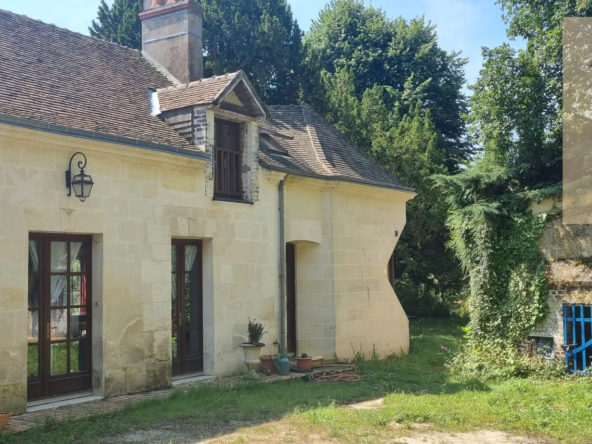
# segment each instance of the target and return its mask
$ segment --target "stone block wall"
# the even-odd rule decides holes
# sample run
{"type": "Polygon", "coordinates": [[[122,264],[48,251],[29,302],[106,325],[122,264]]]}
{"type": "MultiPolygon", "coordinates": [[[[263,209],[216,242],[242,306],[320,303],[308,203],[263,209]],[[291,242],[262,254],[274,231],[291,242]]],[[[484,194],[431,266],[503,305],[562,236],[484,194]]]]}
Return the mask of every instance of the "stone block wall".
{"type": "Polygon", "coordinates": [[[202,107],[193,107],[193,144],[200,148],[201,151],[207,152],[211,155],[211,151],[206,151],[207,141],[207,116],[206,109],[202,107]]]}
{"type": "Polygon", "coordinates": [[[396,232],[401,232],[405,224],[405,202],[408,197],[374,189],[371,196],[366,189],[349,184],[345,186],[328,182],[295,180],[288,179],[286,190],[286,241],[296,243],[297,283],[297,347],[299,353],[304,352],[310,355],[321,355],[326,359],[351,358],[358,349],[369,355],[374,347],[383,356],[407,351],[409,345],[408,320],[388,280],[387,265],[398,239],[396,232]]]}

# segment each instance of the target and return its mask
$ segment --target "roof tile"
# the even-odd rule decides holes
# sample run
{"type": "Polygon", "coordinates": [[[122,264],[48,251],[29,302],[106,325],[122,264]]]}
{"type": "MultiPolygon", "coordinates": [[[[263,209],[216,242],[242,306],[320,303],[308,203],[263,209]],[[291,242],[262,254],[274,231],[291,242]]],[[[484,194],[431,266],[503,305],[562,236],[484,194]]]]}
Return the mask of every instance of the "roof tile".
{"type": "Polygon", "coordinates": [[[177,147],[189,147],[188,143],[169,126],[157,117],[150,116],[148,108],[148,89],[169,87],[172,83],[144,59],[139,51],[96,39],[6,11],[0,9],[0,113],[70,127],[109,134],[177,147]]]}

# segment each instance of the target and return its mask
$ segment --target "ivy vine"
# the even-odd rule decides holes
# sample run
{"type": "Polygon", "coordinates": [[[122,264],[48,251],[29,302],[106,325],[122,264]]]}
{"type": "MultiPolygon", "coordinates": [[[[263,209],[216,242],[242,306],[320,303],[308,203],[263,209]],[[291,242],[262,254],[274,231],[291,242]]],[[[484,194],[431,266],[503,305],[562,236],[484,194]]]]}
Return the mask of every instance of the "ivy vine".
{"type": "Polygon", "coordinates": [[[534,214],[529,209],[532,202],[560,193],[560,187],[556,185],[535,190],[524,190],[513,180],[510,172],[502,170],[484,172],[476,168],[452,177],[437,177],[436,181],[445,191],[451,209],[448,224],[451,234],[450,247],[455,251],[469,280],[469,304],[470,322],[467,331],[468,343],[462,356],[456,358],[456,367],[482,369],[487,365],[491,366],[508,364],[492,355],[512,356],[511,362],[515,361],[518,345],[547,314],[548,283],[546,277],[546,264],[540,249],[539,241],[546,224],[546,214],[534,214]]]}

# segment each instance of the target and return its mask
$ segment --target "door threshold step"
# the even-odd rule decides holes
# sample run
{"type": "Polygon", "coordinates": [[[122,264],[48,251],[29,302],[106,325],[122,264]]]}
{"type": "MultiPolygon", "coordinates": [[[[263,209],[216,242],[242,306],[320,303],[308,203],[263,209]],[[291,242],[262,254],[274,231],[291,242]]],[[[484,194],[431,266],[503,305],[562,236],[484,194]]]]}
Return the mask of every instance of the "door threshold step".
{"type": "Polygon", "coordinates": [[[201,373],[193,373],[195,374],[180,375],[172,378],[172,387],[178,387],[191,384],[195,384],[211,382],[215,380],[215,376],[208,376],[201,373]]]}
{"type": "Polygon", "coordinates": [[[27,413],[46,410],[64,406],[74,405],[94,401],[98,401],[103,399],[103,396],[94,395],[90,393],[83,393],[75,395],[71,395],[60,397],[46,399],[30,402],[27,405],[27,413]]]}

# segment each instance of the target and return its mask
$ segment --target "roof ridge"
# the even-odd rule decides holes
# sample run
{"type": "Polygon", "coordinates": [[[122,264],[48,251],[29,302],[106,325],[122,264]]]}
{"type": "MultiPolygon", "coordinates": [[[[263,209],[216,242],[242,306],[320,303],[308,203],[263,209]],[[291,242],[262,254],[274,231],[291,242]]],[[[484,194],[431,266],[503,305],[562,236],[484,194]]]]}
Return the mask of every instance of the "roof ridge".
{"type": "Polygon", "coordinates": [[[58,31],[76,35],[102,44],[110,45],[127,50],[132,51],[140,55],[142,55],[140,50],[98,38],[68,29],[67,28],[58,26],[52,23],[47,23],[39,19],[32,18],[24,14],[18,14],[8,10],[0,9],[0,13],[5,13],[12,16],[49,27],[53,28],[58,31]]]}
{"type": "Polygon", "coordinates": [[[200,84],[206,81],[218,80],[220,79],[227,78],[231,81],[244,71],[240,70],[232,73],[228,73],[221,75],[217,76],[213,76],[182,84],[169,86],[170,87],[160,88],[158,91],[172,90],[177,89],[189,88],[200,84]]]}

